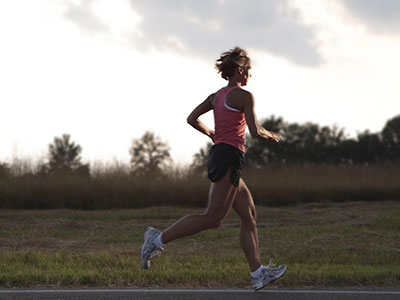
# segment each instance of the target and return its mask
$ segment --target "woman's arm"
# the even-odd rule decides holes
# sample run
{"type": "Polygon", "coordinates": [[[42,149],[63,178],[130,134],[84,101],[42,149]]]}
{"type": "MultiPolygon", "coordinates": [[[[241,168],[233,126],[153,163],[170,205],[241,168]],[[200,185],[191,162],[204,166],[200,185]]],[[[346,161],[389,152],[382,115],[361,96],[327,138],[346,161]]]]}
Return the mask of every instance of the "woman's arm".
{"type": "Polygon", "coordinates": [[[251,93],[246,93],[246,97],[244,97],[243,109],[245,114],[247,124],[251,135],[255,137],[261,138],[267,140],[271,140],[277,142],[281,141],[280,140],[280,135],[277,133],[268,130],[261,126],[257,120],[254,108],[254,99],[251,93]]]}
{"type": "Polygon", "coordinates": [[[213,109],[212,103],[211,102],[211,98],[215,94],[212,94],[203,102],[196,107],[190,114],[187,118],[187,122],[193,127],[202,133],[214,140],[214,131],[208,128],[205,124],[201,122],[198,118],[205,113],[213,109]]]}

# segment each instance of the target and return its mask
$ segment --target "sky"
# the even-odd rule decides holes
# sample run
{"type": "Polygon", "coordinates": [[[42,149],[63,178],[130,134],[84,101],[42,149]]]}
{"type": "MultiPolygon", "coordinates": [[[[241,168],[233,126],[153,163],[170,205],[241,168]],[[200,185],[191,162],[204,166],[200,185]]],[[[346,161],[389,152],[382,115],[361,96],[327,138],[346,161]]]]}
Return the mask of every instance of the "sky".
{"type": "MultiPolygon", "coordinates": [[[[209,95],[227,84],[214,69],[215,61],[221,53],[236,46],[246,48],[252,60],[252,77],[245,89],[253,93],[259,120],[275,115],[291,123],[313,122],[323,126],[339,126],[352,138],[365,130],[380,132],[387,121],[400,113],[400,86],[398,82],[400,66],[400,0],[253,0],[247,1],[227,0],[14,0],[0,2],[0,162],[7,162],[16,157],[44,159],[53,138],[66,134],[83,149],[82,157],[85,162],[112,161],[129,162],[129,149],[133,139],[140,138],[148,129],[170,144],[172,157],[177,164],[190,163],[193,155],[208,142],[208,138],[186,124],[187,115],[209,95]]],[[[213,117],[211,112],[200,118],[213,129],[213,117]]]]}

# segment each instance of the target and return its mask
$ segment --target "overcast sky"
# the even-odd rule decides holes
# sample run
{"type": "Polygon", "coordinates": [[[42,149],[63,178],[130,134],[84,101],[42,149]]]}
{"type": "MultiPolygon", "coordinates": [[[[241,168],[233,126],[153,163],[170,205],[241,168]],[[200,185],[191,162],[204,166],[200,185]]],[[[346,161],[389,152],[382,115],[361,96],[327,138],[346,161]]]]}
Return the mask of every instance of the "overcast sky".
{"type": "MultiPolygon", "coordinates": [[[[274,115],[290,122],[313,122],[322,125],[343,127],[350,137],[367,129],[373,132],[380,131],[388,119],[400,114],[400,86],[398,82],[400,63],[400,0],[252,0],[248,1],[228,0],[15,0],[0,2],[0,102],[1,106],[0,129],[0,161],[8,161],[16,156],[38,158],[46,156],[48,144],[56,137],[68,132],[83,149],[82,157],[87,161],[111,161],[115,159],[128,162],[131,139],[141,137],[146,130],[152,130],[170,144],[172,155],[176,162],[190,162],[193,154],[209,140],[186,124],[186,118],[192,109],[210,94],[226,84],[213,69],[214,62],[222,52],[237,45],[247,49],[253,61],[252,78],[246,88],[255,95],[257,116],[261,119],[274,115]]],[[[213,128],[212,113],[202,119],[213,128]]]]}

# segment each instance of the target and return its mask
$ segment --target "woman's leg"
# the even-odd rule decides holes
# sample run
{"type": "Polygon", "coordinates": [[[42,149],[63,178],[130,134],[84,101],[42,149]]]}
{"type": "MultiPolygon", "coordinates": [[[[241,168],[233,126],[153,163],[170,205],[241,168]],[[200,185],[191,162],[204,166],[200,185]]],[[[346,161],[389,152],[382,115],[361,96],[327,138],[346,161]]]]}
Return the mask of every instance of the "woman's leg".
{"type": "Polygon", "coordinates": [[[208,206],[206,210],[203,214],[186,216],[182,218],[163,232],[162,235],[162,243],[165,244],[176,239],[191,235],[210,228],[219,227],[231,208],[237,193],[238,189],[232,184],[230,179],[231,175],[231,170],[229,169],[226,175],[217,181],[211,184],[209,195],[208,206]]]}
{"type": "Polygon", "coordinates": [[[240,238],[241,245],[246,257],[250,267],[251,272],[253,272],[261,266],[259,255],[258,235],[257,231],[256,222],[256,213],[254,204],[253,199],[250,192],[248,188],[242,179],[240,179],[238,191],[236,198],[233,204],[233,208],[237,213],[240,217],[241,221],[240,238]]]}

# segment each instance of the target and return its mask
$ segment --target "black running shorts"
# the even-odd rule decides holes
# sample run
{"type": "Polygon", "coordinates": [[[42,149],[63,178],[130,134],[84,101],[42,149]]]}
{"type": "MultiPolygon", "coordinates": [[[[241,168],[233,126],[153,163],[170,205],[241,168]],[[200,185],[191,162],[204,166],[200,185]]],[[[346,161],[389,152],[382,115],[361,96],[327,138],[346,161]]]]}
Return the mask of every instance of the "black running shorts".
{"type": "Polygon", "coordinates": [[[208,169],[208,178],[213,182],[218,180],[225,176],[228,170],[231,169],[231,181],[233,185],[237,187],[239,183],[240,177],[240,170],[242,169],[244,161],[244,153],[235,147],[230,145],[221,143],[219,144],[213,145],[209,153],[207,165],[208,169]]]}

